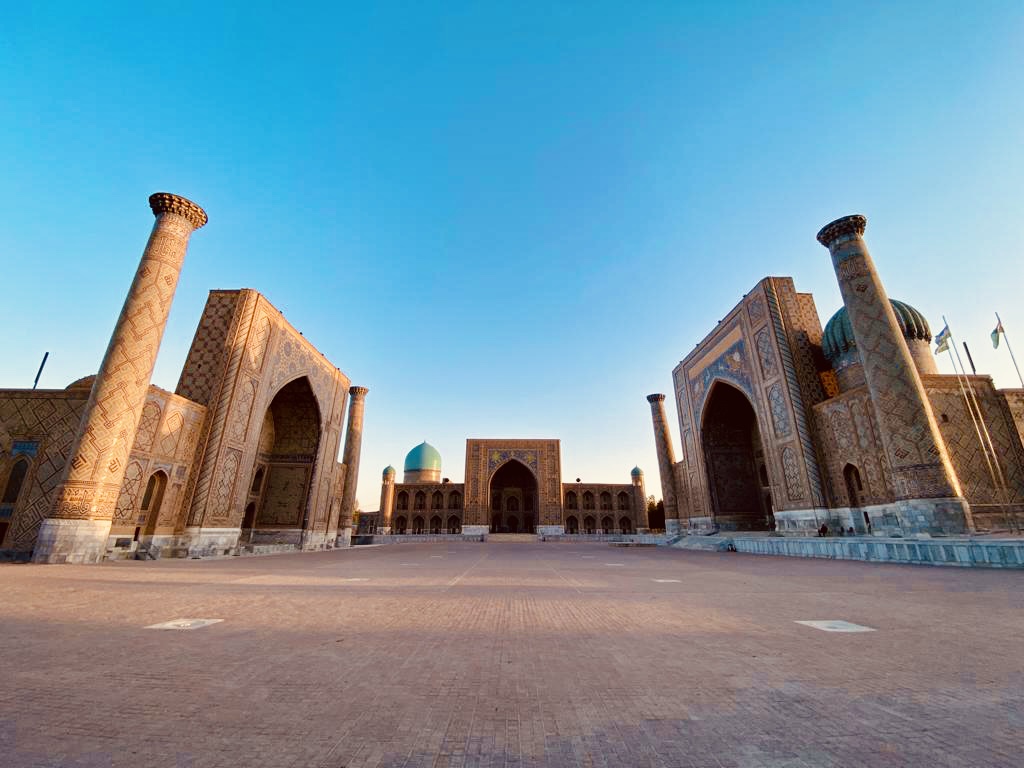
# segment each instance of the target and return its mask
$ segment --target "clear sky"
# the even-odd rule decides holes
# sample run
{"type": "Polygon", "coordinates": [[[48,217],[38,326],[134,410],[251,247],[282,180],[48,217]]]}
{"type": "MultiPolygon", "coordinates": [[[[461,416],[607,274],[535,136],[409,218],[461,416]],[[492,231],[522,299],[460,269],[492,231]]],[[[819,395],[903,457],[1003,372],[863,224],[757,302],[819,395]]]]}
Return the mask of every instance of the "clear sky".
{"type": "MultiPolygon", "coordinates": [[[[661,496],[646,394],[671,391],[671,369],[762,276],[791,275],[800,290],[813,292],[823,324],[841,303],[828,255],[813,236],[829,220],[856,211],[869,216],[867,240],[890,295],[918,306],[938,331],[943,313],[999,386],[1018,386],[1009,358],[987,341],[997,311],[1024,358],[1021,245],[1024,163],[1024,3],[998,3],[326,3],[18,3],[6,8],[0,35],[0,341],[1,387],[30,387],[43,351],[52,353],[39,386],[57,388],[96,370],[152,224],[146,198],[154,190],[179,193],[205,206],[211,223],[193,237],[153,382],[173,390],[209,288],[258,288],[355,383],[369,387],[359,497],[363,509],[377,509],[380,471],[425,438],[442,451],[445,475],[461,482],[466,437],[553,437],[562,439],[563,478],[625,483],[635,463],[646,471],[648,490],[661,496]]],[[[668,410],[678,447],[674,404],[668,410]]]]}

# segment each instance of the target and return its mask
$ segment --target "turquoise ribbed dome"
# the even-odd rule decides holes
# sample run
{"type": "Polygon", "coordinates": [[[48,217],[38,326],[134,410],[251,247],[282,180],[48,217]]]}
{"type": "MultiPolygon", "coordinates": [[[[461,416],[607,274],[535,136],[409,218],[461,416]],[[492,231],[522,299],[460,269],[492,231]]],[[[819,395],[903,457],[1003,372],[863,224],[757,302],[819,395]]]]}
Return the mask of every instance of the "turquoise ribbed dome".
{"type": "Polygon", "coordinates": [[[397,473],[393,466],[389,465],[383,471],[383,475],[386,479],[389,476],[393,476],[397,473]]]}
{"type": "MultiPolygon", "coordinates": [[[[845,305],[835,313],[825,326],[822,342],[822,350],[829,361],[834,363],[845,353],[856,347],[852,326],[845,305]]],[[[897,321],[906,340],[931,342],[932,336],[927,320],[918,310],[903,302],[890,299],[897,321]]]]}
{"type": "Polygon", "coordinates": [[[631,476],[634,477],[642,476],[643,475],[643,471],[637,466],[631,470],[631,476]]]}
{"type": "Polygon", "coordinates": [[[441,471],[441,455],[434,447],[424,442],[415,447],[407,454],[404,465],[404,472],[428,470],[441,471]]]}

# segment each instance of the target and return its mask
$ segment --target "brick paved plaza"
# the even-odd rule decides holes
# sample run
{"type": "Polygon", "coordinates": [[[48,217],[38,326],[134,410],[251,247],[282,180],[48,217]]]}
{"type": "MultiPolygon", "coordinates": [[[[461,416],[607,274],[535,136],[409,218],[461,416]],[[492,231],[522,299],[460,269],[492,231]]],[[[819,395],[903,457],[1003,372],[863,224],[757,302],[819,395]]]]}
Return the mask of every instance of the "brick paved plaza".
{"type": "Polygon", "coordinates": [[[90,566],[0,565],[2,672],[0,696],[0,762],[5,766],[347,766],[1014,766],[1024,764],[1024,574],[1008,572],[804,560],[587,544],[435,543],[214,561],[119,562],[90,566]],[[877,631],[856,633],[825,632],[795,621],[842,619],[877,631]],[[219,618],[222,622],[189,631],[144,628],[177,618],[219,618]]]}

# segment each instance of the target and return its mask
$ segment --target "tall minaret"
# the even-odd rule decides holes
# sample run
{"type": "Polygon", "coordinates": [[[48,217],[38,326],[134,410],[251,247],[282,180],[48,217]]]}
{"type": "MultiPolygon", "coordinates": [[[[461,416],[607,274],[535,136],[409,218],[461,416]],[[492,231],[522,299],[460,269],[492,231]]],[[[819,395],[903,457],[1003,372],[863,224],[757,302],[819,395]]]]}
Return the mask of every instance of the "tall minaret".
{"type": "Polygon", "coordinates": [[[672,536],[680,534],[680,529],[674,471],[675,458],[664,406],[665,394],[651,394],[646,397],[651,406],[656,448],[658,458],[665,512],[666,535],[672,536]]]}
{"type": "Polygon", "coordinates": [[[391,533],[391,522],[394,503],[396,469],[390,465],[383,470],[379,514],[377,525],[377,532],[386,535],[391,533]]]}
{"type": "Polygon", "coordinates": [[[862,236],[866,227],[866,218],[860,214],[837,219],[820,230],[816,239],[830,251],[844,303],[848,313],[887,459],[891,467],[897,502],[891,511],[896,513],[904,530],[960,532],[973,527],[969,508],[964,498],[918,372],[891,305],[862,236]]]}
{"type": "Polygon", "coordinates": [[[638,466],[631,469],[631,479],[634,505],[637,510],[637,528],[639,533],[646,533],[649,529],[649,523],[643,471],[638,466]]]}
{"type": "Polygon", "coordinates": [[[103,558],[115,508],[163,334],[191,233],[207,224],[207,215],[197,204],[176,195],[158,192],[148,199],[156,220],[95,380],[73,443],[61,485],[57,488],[49,515],[42,523],[33,555],[34,562],[63,563],[93,563],[103,558]]]}
{"type": "Polygon", "coordinates": [[[339,546],[349,546],[351,540],[353,515],[355,505],[362,435],[365,400],[369,388],[352,386],[349,391],[351,398],[343,455],[343,462],[346,466],[345,482],[338,528],[338,537],[337,541],[339,546]]]}

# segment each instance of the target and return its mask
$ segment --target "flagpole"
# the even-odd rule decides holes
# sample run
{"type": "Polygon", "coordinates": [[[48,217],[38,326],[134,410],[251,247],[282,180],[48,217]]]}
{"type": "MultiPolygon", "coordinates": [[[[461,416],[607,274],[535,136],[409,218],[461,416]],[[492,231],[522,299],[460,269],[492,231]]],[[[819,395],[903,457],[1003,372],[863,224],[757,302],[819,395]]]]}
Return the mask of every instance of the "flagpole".
{"type": "MultiPolygon", "coordinates": [[[[1008,530],[1016,525],[1011,526],[1011,517],[1009,511],[1009,500],[1010,496],[995,447],[984,419],[984,415],[974,391],[973,385],[967,375],[945,316],[943,316],[945,329],[949,334],[952,349],[951,358],[954,351],[964,378],[960,381],[960,372],[958,371],[958,381],[973,422],[996,491],[1003,495],[1003,500],[1000,504],[1003,508],[1004,521],[1008,530]],[[966,381],[967,391],[963,390],[966,381]],[[988,454],[991,453],[991,461],[988,454]]],[[[958,370],[955,362],[953,370],[958,370]]]]}
{"type": "Polygon", "coordinates": [[[996,311],[995,315],[997,318],[997,328],[1002,330],[1002,332],[1007,348],[1021,384],[1022,388],[1024,388],[1024,377],[1021,376],[1021,372],[1019,368],[1006,333],[1002,325],[1001,319],[996,311]]]}

